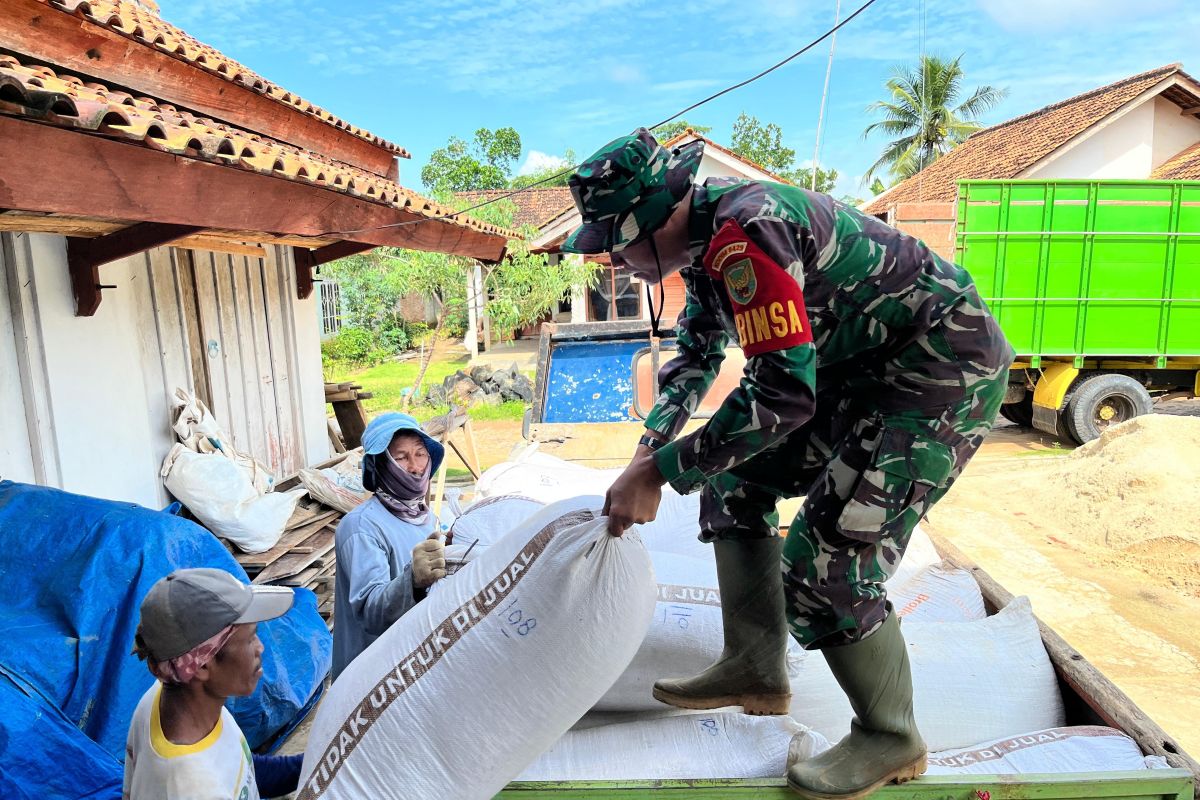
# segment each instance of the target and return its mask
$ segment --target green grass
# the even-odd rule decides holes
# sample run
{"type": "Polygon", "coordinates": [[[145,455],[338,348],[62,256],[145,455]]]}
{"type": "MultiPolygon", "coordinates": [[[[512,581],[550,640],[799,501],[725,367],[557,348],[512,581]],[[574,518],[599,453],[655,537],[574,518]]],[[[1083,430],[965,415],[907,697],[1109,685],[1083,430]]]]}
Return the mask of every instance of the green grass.
{"type": "MultiPolygon", "coordinates": [[[[326,380],[333,382],[351,381],[362,385],[363,389],[372,393],[373,397],[362,401],[368,416],[374,416],[385,411],[402,410],[403,402],[402,391],[411,388],[419,370],[419,360],[415,358],[404,361],[392,361],[366,368],[355,368],[347,364],[334,362],[326,371],[326,380]]],[[[518,401],[509,401],[496,406],[478,405],[469,409],[468,414],[472,420],[521,420],[527,405],[518,401]]],[[[460,370],[468,371],[468,358],[464,356],[439,358],[430,363],[423,380],[422,395],[427,387],[441,384],[445,378],[460,370]]],[[[448,412],[449,406],[430,406],[417,398],[408,411],[420,422],[448,412]]]]}

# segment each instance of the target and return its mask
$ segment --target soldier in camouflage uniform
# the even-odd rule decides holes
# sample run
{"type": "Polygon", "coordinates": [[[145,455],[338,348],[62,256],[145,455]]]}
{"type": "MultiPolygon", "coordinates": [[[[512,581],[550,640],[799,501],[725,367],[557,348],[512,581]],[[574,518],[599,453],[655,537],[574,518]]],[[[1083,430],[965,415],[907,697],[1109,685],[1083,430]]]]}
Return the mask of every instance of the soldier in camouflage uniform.
{"type": "Polygon", "coordinates": [[[613,264],[653,283],[681,269],[687,303],[678,320],[678,355],[660,371],[661,395],[646,421],[647,434],[605,503],[612,533],[653,518],[665,482],[683,494],[701,490],[701,539],[714,542],[723,605],[725,648],[718,662],[696,677],[657,681],[653,694],[668,704],[694,709],[739,704],[749,713],[788,713],[790,696],[785,660],[788,629],[804,648],[821,649],[857,714],[851,734],[827,753],[789,769],[791,787],[810,798],[858,798],[890,780],[906,780],[925,771],[925,747],[913,720],[911,680],[905,646],[882,584],[897,567],[915,525],[948,489],[989,432],[1003,398],[1013,352],[965,271],[933,253],[923,243],[824,194],[778,183],[715,179],[693,186],[704,143],[699,140],[667,153],[644,128],[605,146],[581,166],[569,182],[584,222],[562,246],[567,252],[612,253],[613,264]],[[744,378],[703,428],[676,438],[712,384],[729,343],[739,343],[747,358],[744,378]],[[784,541],[778,535],[777,501],[794,495],[806,498],[784,541]]]}

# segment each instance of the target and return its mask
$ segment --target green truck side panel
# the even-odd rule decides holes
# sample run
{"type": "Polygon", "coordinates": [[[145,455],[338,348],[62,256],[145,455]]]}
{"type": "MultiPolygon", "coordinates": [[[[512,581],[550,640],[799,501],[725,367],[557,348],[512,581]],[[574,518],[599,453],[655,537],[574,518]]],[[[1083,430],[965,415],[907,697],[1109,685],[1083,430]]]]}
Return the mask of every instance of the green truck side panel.
{"type": "Polygon", "coordinates": [[[1200,356],[1200,182],[1164,181],[963,181],[959,186],[957,225],[957,260],[969,271],[1020,356],[1127,357],[1200,356]]]}
{"type": "MultiPolygon", "coordinates": [[[[1035,775],[928,776],[906,784],[885,786],[871,797],[880,800],[1062,800],[1193,800],[1192,774],[1180,768],[1126,772],[1035,775]]],[[[793,800],[796,796],[782,779],[754,779],[748,780],[615,781],[546,783],[512,783],[496,797],[505,800],[565,800],[570,797],[597,800],[793,800]]]]}

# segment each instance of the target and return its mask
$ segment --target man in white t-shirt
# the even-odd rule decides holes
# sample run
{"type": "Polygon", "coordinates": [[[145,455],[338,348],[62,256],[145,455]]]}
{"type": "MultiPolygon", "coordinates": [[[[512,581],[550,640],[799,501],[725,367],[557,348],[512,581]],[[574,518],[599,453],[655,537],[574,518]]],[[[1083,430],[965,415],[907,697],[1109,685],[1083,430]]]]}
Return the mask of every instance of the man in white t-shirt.
{"type": "Polygon", "coordinates": [[[256,623],[282,616],[292,605],[294,593],[287,587],[245,585],[225,571],[205,568],[177,570],[156,583],[143,601],[134,650],[159,681],[146,692],[136,708],[127,739],[123,792],[123,800],[258,800],[253,757],[243,735],[224,703],[228,697],[251,695],[261,676],[262,645],[256,634],[256,623]]]}

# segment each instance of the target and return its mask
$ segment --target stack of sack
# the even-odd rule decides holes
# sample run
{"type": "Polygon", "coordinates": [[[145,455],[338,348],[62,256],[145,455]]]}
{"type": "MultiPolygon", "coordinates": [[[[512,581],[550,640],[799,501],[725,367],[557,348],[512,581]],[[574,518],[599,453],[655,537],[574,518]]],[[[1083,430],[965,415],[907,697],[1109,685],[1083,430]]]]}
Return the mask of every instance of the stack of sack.
{"type": "MultiPolygon", "coordinates": [[[[657,678],[694,674],[715,661],[723,645],[719,594],[711,547],[697,541],[698,495],[683,497],[664,487],[664,501],[654,522],[637,528],[653,566],[657,590],[650,623],[631,661],[579,722],[519,776],[529,781],[782,777],[789,759],[814,756],[848,733],[853,711],[820,653],[790,645],[788,660],[793,696],[790,717],[748,717],[733,709],[697,712],[673,709],[653,699],[650,688],[657,678]]],[[[1164,765],[1158,757],[1145,758],[1131,738],[1111,728],[1066,726],[1063,700],[1027,597],[1020,597],[989,617],[978,585],[970,572],[943,563],[930,538],[918,526],[900,565],[885,586],[901,620],[912,666],[915,711],[919,728],[931,751],[929,774],[1005,774],[1137,769],[1164,765]]],[[[583,493],[603,493],[621,471],[589,469],[535,452],[486,471],[477,485],[476,500],[454,524],[454,551],[471,550],[470,560],[543,504],[583,493]]]]}

